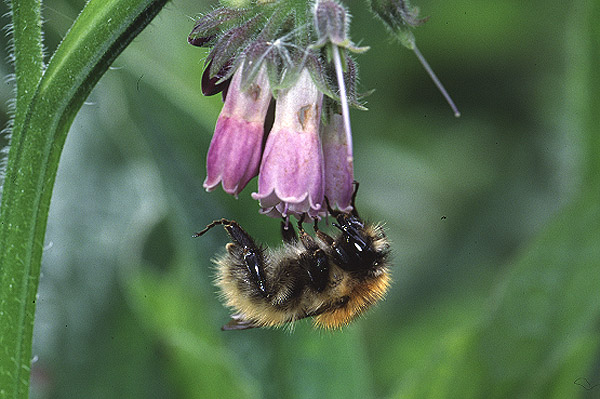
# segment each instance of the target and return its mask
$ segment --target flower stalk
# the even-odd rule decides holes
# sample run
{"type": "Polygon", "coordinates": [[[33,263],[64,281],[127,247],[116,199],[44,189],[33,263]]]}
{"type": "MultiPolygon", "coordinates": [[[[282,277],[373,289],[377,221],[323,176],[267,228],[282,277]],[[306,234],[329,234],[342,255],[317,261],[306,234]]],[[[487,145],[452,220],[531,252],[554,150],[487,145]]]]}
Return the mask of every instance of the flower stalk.
{"type": "Polygon", "coordinates": [[[434,72],[416,45],[415,38],[411,29],[415,27],[423,25],[430,17],[419,18],[419,9],[410,5],[408,0],[370,0],[371,9],[376,16],[380,19],[393,35],[401,44],[414,52],[417,58],[428,74],[453,111],[455,117],[460,117],[460,113],[454,102],[443,85],[434,72]]]}
{"type": "Polygon", "coordinates": [[[342,111],[343,126],[346,137],[346,145],[348,150],[346,162],[353,163],[352,146],[352,137],[350,121],[349,109],[345,85],[343,73],[343,69],[340,54],[341,49],[334,44],[331,44],[331,49],[339,90],[340,103],[342,111]]]}
{"type": "Polygon", "coordinates": [[[453,112],[455,117],[460,117],[461,114],[454,102],[447,91],[422,54],[419,50],[415,43],[412,49],[420,62],[430,77],[451,108],[453,112]]]}

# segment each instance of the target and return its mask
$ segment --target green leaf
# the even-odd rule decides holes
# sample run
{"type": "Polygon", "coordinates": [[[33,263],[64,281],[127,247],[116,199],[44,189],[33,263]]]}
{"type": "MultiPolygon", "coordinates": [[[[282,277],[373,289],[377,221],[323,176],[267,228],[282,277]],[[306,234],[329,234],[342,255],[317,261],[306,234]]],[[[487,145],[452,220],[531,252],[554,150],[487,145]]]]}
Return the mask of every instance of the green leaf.
{"type": "Polygon", "coordinates": [[[181,390],[185,392],[184,398],[260,398],[256,388],[256,381],[251,380],[235,361],[235,354],[231,353],[222,341],[223,334],[216,324],[201,315],[206,315],[199,294],[189,287],[188,275],[182,274],[159,275],[149,272],[147,268],[140,267],[130,276],[126,289],[131,304],[142,323],[158,337],[163,346],[171,373],[170,377],[181,390]]]}
{"type": "Polygon", "coordinates": [[[568,380],[586,376],[598,349],[597,321],[600,314],[600,298],[597,294],[597,289],[600,285],[600,226],[597,222],[600,218],[600,210],[595,193],[589,193],[560,215],[545,232],[516,263],[499,288],[498,297],[492,299],[493,310],[489,321],[482,330],[477,343],[479,363],[486,374],[489,388],[494,387],[493,397],[504,397],[519,394],[528,397],[552,397],[554,389],[565,388],[551,382],[562,376],[568,380]]]}
{"type": "Polygon", "coordinates": [[[0,210],[0,392],[1,397],[24,397],[28,395],[32,332],[37,288],[39,280],[41,257],[50,199],[60,156],[68,130],[76,114],[91,90],[112,62],[135,36],[146,26],[165,4],[166,0],[90,0],[51,59],[41,78],[40,20],[39,5],[31,1],[14,2],[12,6],[15,43],[17,94],[17,105],[0,210]]]}
{"type": "Polygon", "coordinates": [[[277,347],[275,360],[277,366],[275,380],[282,384],[281,390],[288,394],[281,397],[297,398],[306,398],[317,397],[330,398],[334,397],[349,398],[374,398],[373,390],[372,371],[368,358],[366,347],[369,338],[358,324],[351,325],[340,331],[317,331],[307,320],[297,323],[292,334],[280,335],[275,343],[277,347]]]}
{"type": "Polygon", "coordinates": [[[583,197],[563,212],[529,248],[516,260],[489,299],[488,310],[479,325],[466,324],[464,328],[446,334],[430,358],[415,368],[416,372],[397,394],[397,397],[457,398],[461,397],[541,397],[550,398],[573,397],[577,391],[573,381],[578,377],[594,379],[589,373],[600,347],[600,335],[597,331],[597,321],[600,316],[600,297],[596,294],[600,283],[600,224],[600,210],[595,193],[583,197]]]}
{"type": "Polygon", "coordinates": [[[599,28],[595,22],[600,15],[600,4],[583,1],[574,10],[568,43],[571,63],[569,93],[573,109],[571,113],[580,117],[571,121],[574,142],[582,144],[582,151],[588,154],[580,165],[586,173],[582,190],[576,197],[515,260],[507,265],[507,272],[490,296],[487,314],[477,325],[447,334],[442,340],[435,355],[430,358],[398,393],[398,397],[457,398],[470,397],[503,398],[507,397],[558,398],[581,396],[599,382],[595,365],[600,345],[600,335],[597,326],[600,315],[600,245],[600,167],[600,142],[597,129],[599,124],[597,91],[600,86],[600,73],[596,67],[599,60],[599,28]]]}

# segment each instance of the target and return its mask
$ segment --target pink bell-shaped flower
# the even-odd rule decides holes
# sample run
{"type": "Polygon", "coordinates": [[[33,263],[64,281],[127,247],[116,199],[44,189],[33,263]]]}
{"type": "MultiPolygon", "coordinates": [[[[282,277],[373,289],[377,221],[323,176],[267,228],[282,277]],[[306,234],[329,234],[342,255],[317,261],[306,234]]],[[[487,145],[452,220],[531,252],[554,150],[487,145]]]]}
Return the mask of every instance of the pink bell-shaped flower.
{"type": "Polygon", "coordinates": [[[344,127],[343,118],[340,114],[332,113],[327,123],[321,125],[321,137],[324,156],[325,184],[325,194],[331,206],[338,209],[343,212],[350,212],[352,209],[351,201],[354,189],[353,184],[354,180],[352,150],[351,145],[348,141],[344,127]]]}
{"type": "Polygon", "coordinates": [[[275,120],[266,142],[259,173],[258,192],[252,194],[253,199],[260,200],[261,212],[274,216],[301,215],[305,213],[316,218],[324,202],[324,188],[323,155],[319,132],[320,119],[323,96],[312,80],[308,70],[304,69],[300,73],[297,81],[292,87],[279,93],[276,101],[275,120]]]}
{"type": "Polygon", "coordinates": [[[230,84],[224,106],[219,116],[207,156],[207,177],[203,184],[207,191],[212,191],[220,182],[226,192],[236,196],[258,172],[261,156],[265,117],[272,97],[265,67],[263,66],[255,79],[246,90],[241,90],[241,66],[234,74],[230,84]]]}

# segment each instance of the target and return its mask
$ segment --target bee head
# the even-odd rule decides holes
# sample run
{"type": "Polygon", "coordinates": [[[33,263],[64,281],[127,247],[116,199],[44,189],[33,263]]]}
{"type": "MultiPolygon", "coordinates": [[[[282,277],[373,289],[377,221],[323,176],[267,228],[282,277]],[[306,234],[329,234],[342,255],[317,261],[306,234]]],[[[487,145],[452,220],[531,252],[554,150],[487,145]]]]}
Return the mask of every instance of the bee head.
{"type": "Polygon", "coordinates": [[[386,255],[388,251],[382,250],[379,245],[374,245],[374,241],[381,239],[377,234],[382,234],[381,229],[365,228],[365,224],[357,215],[341,213],[336,216],[337,223],[332,224],[343,233],[337,238],[333,244],[333,255],[338,265],[343,269],[349,271],[368,271],[372,270],[378,266],[386,255]]]}

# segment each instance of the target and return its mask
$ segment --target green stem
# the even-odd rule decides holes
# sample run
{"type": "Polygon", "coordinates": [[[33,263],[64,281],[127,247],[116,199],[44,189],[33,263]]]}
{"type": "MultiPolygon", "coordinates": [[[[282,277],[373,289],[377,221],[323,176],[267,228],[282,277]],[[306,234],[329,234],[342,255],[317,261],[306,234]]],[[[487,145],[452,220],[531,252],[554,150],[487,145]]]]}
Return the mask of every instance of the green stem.
{"type": "MultiPolygon", "coordinates": [[[[52,58],[38,85],[33,74],[25,81],[20,75],[23,71],[16,60],[17,86],[17,93],[29,93],[29,97],[17,97],[17,107],[0,209],[0,397],[15,398],[28,396],[33,324],[42,250],[51,195],[60,156],[68,130],[77,112],[94,86],[112,62],[131,41],[153,18],[165,4],[167,0],[91,0],[77,19],[52,58]]],[[[14,20],[15,34],[15,55],[28,54],[17,37],[33,26],[22,20],[14,20]]],[[[15,9],[24,9],[31,0],[15,1],[13,7],[13,19],[22,17],[14,13],[15,9]]],[[[36,58],[36,64],[41,72],[41,59],[36,58]]],[[[33,25],[39,28],[39,18],[33,25]]],[[[37,54],[35,46],[32,51],[37,54]]]]}
{"type": "Polygon", "coordinates": [[[348,102],[344,79],[342,61],[340,55],[340,51],[344,51],[332,42],[331,49],[339,90],[339,94],[342,111],[342,117],[346,139],[347,151],[347,162],[351,163],[353,162],[352,141],[352,137],[350,119],[348,102]]]}
{"type": "Polygon", "coordinates": [[[43,66],[42,36],[41,27],[41,3],[37,0],[15,0],[10,3],[13,25],[12,29],[13,41],[13,50],[16,86],[15,118],[13,122],[13,130],[21,130],[28,105],[42,76],[43,66]]]}
{"type": "Polygon", "coordinates": [[[456,118],[461,116],[461,115],[458,109],[447,91],[429,64],[416,45],[413,42],[413,47],[412,49],[417,57],[417,58],[424,68],[432,80],[451,108],[456,118]]]}

